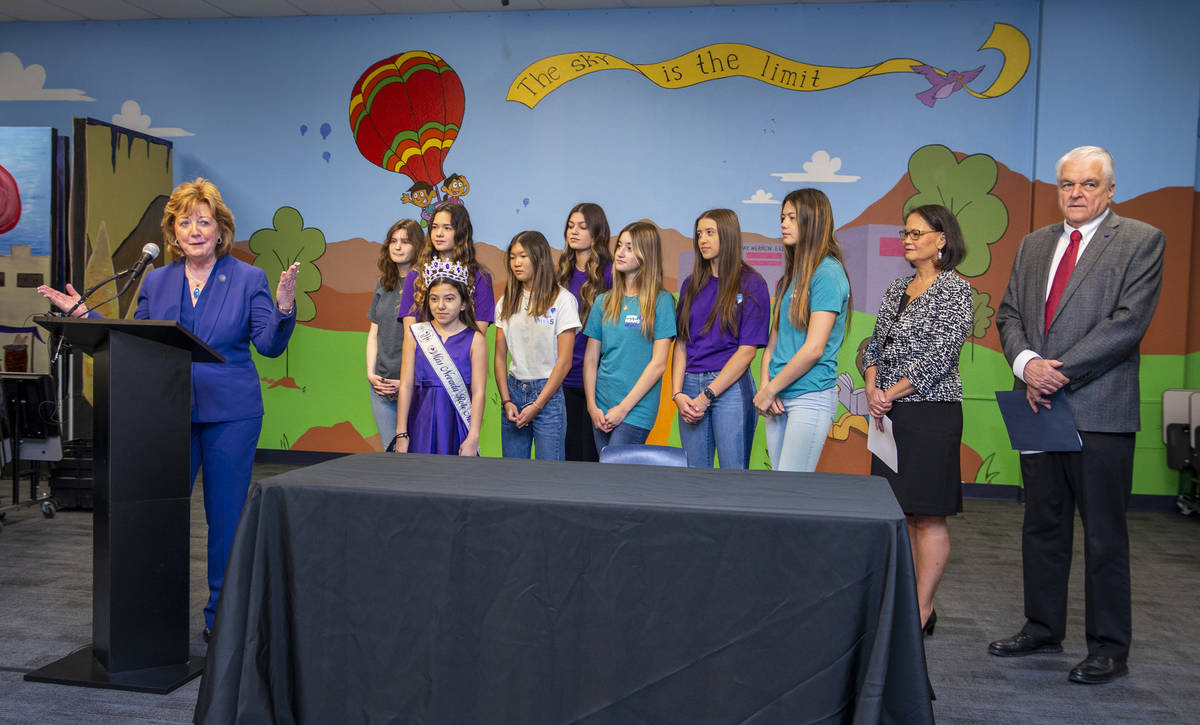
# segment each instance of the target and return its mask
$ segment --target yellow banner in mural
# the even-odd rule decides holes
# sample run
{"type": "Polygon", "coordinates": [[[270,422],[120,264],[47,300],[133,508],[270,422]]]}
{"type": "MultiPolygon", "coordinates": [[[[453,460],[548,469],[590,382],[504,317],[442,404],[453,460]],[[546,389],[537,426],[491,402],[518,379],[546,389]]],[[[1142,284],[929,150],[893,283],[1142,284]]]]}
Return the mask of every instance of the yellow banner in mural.
{"type": "MultiPolygon", "coordinates": [[[[1003,53],[1004,62],[999,74],[988,88],[978,92],[966,86],[982,68],[964,73],[947,72],[914,59],[905,58],[891,59],[869,66],[853,68],[817,65],[786,58],[750,45],[735,43],[711,44],[672,59],[648,64],[632,64],[613,55],[597,52],[564,53],[544,58],[529,65],[513,80],[506,99],[532,108],[549,94],[568,82],[597,71],[622,69],[637,72],[660,87],[675,89],[722,78],[739,77],[749,78],[792,91],[820,91],[839,87],[863,78],[892,73],[922,73],[940,91],[939,81],[947,89],[936,94],[936,98],[943,98],[951,92],[961,89],[978,98],[994,98],[1009,92],[1025,76],[1030,60],[1030,45],[1025,35],[1013,26],[995,22],[991,33],[979,50],[994,49],[1003,53]]],[[[926,105],[934,105],[932,95],[926,105]]]]}

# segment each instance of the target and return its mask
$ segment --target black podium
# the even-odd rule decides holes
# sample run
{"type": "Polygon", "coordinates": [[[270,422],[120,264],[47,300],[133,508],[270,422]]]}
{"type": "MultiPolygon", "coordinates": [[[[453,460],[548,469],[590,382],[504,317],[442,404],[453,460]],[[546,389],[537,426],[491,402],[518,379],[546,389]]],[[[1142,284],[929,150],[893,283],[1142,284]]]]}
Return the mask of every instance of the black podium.
{"type": "Polygon", "coordinates": [[[77,350],[94,356],[94,461],[93,644],[26,675],[25,680],[160,693],[169,692],[203,671],[204,657],[189,657],[190,434],[191,362],[224,362],[223,357],[178,323],[146,320],[117,320],[40,316],[33,319],[77,350]]]}

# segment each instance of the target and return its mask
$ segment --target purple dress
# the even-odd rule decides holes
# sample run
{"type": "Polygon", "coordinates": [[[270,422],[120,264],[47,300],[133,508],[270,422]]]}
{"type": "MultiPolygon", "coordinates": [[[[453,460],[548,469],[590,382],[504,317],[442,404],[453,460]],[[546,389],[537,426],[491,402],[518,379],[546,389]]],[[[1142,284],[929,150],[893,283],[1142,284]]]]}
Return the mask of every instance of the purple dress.
{"type": "MultiPolygon", "coordinates": [[[[408,428],[409,436],[409,452],[418,453],[456,455],[469,430],[460,417],[452,401],[423,351],[418,348],[414,350],[414,375],[412,401],[410,406],[408,428]]],[[[468,389],[471,384],[471,371],[470,350],[476,329],[466,328],[442,342],[468,389]]]]}

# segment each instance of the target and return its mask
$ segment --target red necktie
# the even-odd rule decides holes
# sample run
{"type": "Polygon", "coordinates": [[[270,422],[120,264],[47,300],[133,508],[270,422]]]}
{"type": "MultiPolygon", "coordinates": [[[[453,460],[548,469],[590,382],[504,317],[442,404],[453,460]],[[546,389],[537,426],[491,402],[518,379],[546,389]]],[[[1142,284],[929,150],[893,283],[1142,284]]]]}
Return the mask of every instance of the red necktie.
{"type": "Polygon", "coordinates": [[[1070,240],[1056,270],[1055,274],[1045,306],[1044,332],[1048,332],[1054,314],[1076,264],[1076,260],[1079,244],[1082,238],[1080,230],[1072,230],[1070,240]]]}

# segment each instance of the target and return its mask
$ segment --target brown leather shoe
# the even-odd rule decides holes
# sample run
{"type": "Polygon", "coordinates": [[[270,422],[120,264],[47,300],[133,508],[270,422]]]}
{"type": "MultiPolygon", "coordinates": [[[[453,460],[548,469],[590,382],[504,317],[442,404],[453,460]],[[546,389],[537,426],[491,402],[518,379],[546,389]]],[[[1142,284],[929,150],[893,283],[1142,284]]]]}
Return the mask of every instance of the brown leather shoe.
{"type": "Polygon", "coordinates": [[[1005,657],[1016,657],[1034,654],[1051,653],[1061,653],[1062,649],[1061,643],[1038,639],[1022,631],[1009,638],[995,641],[989,644],[989,653],[996,656],[1005,657]]]}
{"type": "Polygon", "coordinates": [[[1119,660],[1102,656],[1090,655],[1070,671],[1069,677],[1070,681],[1083,684],[1104,684],[1129,673],[1125,660],[1119,660]]]}

